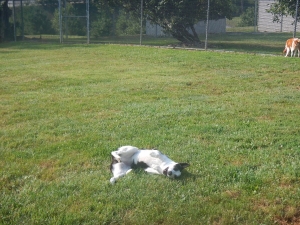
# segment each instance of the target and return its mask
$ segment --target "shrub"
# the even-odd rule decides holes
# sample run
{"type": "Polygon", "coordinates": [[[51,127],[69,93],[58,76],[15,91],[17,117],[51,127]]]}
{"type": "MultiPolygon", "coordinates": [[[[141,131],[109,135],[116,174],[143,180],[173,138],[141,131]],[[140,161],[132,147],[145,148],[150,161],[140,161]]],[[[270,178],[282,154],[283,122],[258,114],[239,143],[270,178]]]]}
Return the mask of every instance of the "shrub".
{"type": "MultiPolygon", "coordinates": [[[[255,9],[254,7],[250,7],[242,14],[241,15],[241,20],[239,24],[237,25],[241,27],[248,26],[254,26],[255,16],[255,9]]],[[[257,21],[257,18],[256,19],[257,21]]]]}
{"type": "MultiPolygon", "coordinates": [[[[86,20],[82,18],[74,17],[67,19],[67,26],[65,26],[66,18],[63,18],[63,33],[66,34],[66,33],[72,35],[85,35],[86,33],[86,20]]],[[[67,5],[66,9],[61,9],[63,10],[62,14],[65,14],[65,10],[68,16],[76,16],[80,15],[80,11],[79,7],[77,10],[72,4],[67,4],[67,5]]],[[[56,32],[59,32],[59,13],[57,8],[54,13],[54,15],[52,19],[52,26],[55,31],[56,29],[56,32]]]]}

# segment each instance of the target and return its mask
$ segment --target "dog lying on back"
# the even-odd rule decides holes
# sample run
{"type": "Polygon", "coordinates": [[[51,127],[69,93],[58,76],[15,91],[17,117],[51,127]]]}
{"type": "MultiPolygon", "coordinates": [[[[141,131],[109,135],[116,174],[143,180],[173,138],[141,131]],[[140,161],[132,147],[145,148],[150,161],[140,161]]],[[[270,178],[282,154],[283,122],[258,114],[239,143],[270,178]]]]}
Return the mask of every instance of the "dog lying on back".
{"type": "Polygon", "coordinates": [[[287,54],[284,56],[287,57],[291,51],[291,57],[296,56],[296,50],[298,50],[298,58],[300,55],[300,39],[296,38],[291,38],[286,41],[285,49],[283,50],[283,54],[287,54]]]}
{"type": "Polygon", "coordinates": [[[166,176],[170,178],[175,178],[180,176],[183,169],[190,165],[187,163],[177,163],[173,161],[159,151],[157,150],[141,150],[135,147],[131,146],[121,146],[118,150],[111,152],[112,157],[112,161],[110,169],[114,176],[109,180],[113,185],[119,178],[124,176],[129,173],[132,169],[137,168],[143,168],[147,173],[152,174],[161,174],[166,176]]]}

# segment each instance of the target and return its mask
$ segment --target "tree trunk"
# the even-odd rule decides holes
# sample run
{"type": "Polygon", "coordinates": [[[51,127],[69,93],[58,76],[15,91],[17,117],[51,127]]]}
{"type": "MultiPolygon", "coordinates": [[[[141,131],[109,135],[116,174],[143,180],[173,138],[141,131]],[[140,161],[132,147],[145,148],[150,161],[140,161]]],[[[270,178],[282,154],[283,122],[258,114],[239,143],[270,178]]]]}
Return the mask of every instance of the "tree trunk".
{"type": "Polygon", "coordinates": [[[171,31],[172,36],[182,42],[187,45],[196,45],[200,44],[200,42],[197,34],[196,36],[192,34],[184,27],[181,26],[171,31]]]}
{"type": "Polygon", "coordinates": [[[244,11],[244,0],[241,0],[241,4],[240,9],[242,14],[244,11]]]}
{"type": "Polygon", "coordinates": [[[196,46],[199,46],[200,44],[201,43],[197,33],[196,32],[195,28],[193,24],[191,24],[190,27],[194,36],[197,41],[195,43],[196,46]]]}
{"type": "Polygon", "coordinates": [[[200,41],[196,32],[195,31],[194,27],[193,26],[189,27],[192,28],[192,35],[187,29],[187,27],[179,24],[172,28],[172,30],[169,30],[169,31],[173,37],[180,41],[184,44],[190,46],[198,46],[200,45],[200,41]]]}

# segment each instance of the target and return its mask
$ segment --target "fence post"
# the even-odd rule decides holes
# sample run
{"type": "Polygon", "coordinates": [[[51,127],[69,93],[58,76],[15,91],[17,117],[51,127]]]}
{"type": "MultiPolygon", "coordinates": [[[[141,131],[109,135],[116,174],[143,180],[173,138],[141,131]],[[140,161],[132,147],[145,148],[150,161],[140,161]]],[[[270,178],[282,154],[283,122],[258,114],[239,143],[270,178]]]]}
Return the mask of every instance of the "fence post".
{"type": "Polygon", "coordinates": [[[257,7],[258,9],[257,5],[257,1],[259,0],[255,0],[254,16],[254,32],[257,32],[257,7]]]}
{"type": "Polygon", "coordinates": [[[141,19],[140,26],[140,45],[142,45],[142,39],[143,25],[143,0],[141,0],[141,16],[140,21],[141,19]]]}
{"type": "Polygon", "coordinates": [[[295,18],[294,31],[293,36],[295,39],[296,35],[297,23],[298,16],[298,12],[299,0],[297,0],[296,5],[295,14],[295,18]]]}
{"type": "Polygon", "coordinates": [[[86,0],[86,12],[87,26],[87,44],[91,43],[90,42],[90,27],[89,29],[90,25],[89,22],[90,24],[89,17],[89,0],[86,0]]]}
{"type": "Polygon", "coordinates": [[[60,43],[63,43],[62,28],[62,19],[61,4],[61,0],[58,0],[59,8],[59,23],[60,37],[60,43]]]}
{"type": "Polygon", "coordinates": [[[68,40],[68,13],[67,4],[66,0],[64,0],[64,10],[63,14],[64,22],[65,29],[64,31],[65,35],[65,39],[68,40]]]}
{"type": "Polygon", "coordinates": [[[23,0],[21,0],[20,5],[21,3],[21,30],[22,40],[24,40],[24,25],[23,10],[23,0]]]}
{"type": "Polygon", "coordinates": [[[208,35],[209,21],[209,12],[210,4],[210,0],[208,0],[207,9],[207,16],[206,27],[206,31],[205,46],[205,50],[207,50],[208,35]]]}
{"type": "Polygon", "coordinates": [[[14,36],[14,40],[16,43],[16,18],[15,13],[16,15],[15,10],[15,0],[13,0],[13,22],[14,36]]]}

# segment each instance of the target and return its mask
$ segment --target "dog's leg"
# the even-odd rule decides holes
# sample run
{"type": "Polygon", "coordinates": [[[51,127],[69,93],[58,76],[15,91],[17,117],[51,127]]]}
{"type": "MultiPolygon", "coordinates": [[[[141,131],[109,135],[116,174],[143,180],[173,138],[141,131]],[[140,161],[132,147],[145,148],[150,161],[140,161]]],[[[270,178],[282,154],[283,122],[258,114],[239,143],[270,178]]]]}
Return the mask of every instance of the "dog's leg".
{"type": "Polygon", "coordinates": [[[111,155],[120,163],[121,156],[118,154],[118,151],[114,151],[110,153],[112,154],[111,155]]]}
{"type": "Polygon", "coordinates": [[[110,181],[111,184],[115,184],[116,181],[120,178],[126,175],[127,174],[121,174],[121,175],[114,177],[111,178],[110,181]]]}
{"type": "Polygon", "coordinates": [[[120,178],[126,175],[132,171],[132,169],[128,169],[130,170],[126,171],[126,173],[118,174],[118,175],[111,178],[110,181],[111,184],[115,184],[116,181],[120,178]]]}
{"type": "Polygon", "coordinates": [[[112,184],[116,184],[115,183],[120,177],[121,176],[117,177],[112,177],[110,180],[111,185],[112,184]]]}
{"type": "MultiPolygon", "coordinates": [[[[296,55],[296,46],[293,46],[291,48],[291,57],[297,56],[296,55]]],[[[292,44],[294,45],[294,43],[292,44]]]]}
{"type": "Polygon", "coordinates": [[[156,158],[160,158],[161,154],[161,152],[157,150],[153,150],[150,154],[151,157],[156,158]]]}
{"type": "Polygon", "coordinates": [[[151,165],[151,166],[145,169],[146,172],[150,174],[158,175],[163,174],[163,172],[160,167],[154,164],[151,165]]]}
{"type": "Polygon", "coordinates": [[[127,158],[133,157],[131,156],[134,155],[138,150],[139,152],[139,149],[135,147],[131,146],[123,146],[121,147],[117,150],[116,151],[112,151],[111,154],[118,162],[123,162],[122,157],[127,158]]]}
{"type": "Polygon", "coordinates": [[[146,172],[153,175],[159,175],[162,174],[157,171],[157,170],[150,167],[149,167],[145,169],[146,172]]]}
{"type": "Polygon", "coordinates": [[[110,183],[113,184],[120,178],[126,175],[132,171],[133,170],[129,167],[131,166],[125,165],[127,164],[120,162],[122,163],[118,163],[112,164],[112,166],[111,170],[113,174],[113,176],[110,180],[110,183]]]}
{"type": "Polygon", "coordinates": [[[289,48],[287,48],[285,57],[287,57],[289,54],[289,50],[290,52],[289,48]]]}

